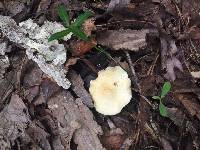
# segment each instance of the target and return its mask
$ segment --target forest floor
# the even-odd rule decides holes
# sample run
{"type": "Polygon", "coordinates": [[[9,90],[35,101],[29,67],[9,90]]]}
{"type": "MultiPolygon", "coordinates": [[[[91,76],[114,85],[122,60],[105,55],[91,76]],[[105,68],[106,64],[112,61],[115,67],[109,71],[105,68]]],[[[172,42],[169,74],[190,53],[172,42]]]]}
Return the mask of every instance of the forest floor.
{"type": "Polygon", "coordinates": [[[10,149],[23,150],[44,150],[100,150],[104,149],[113,150],[155,150],[159,149],[170,150],[200,150],[200,4],[199,0],[90,0],[0,0],[0,150],[10,149]],[[132,83],[132,99],[122,110],[119,114],[107,116],[97,112],[94,106],[92,97],[89,91],[90,81],[97,78],[99,72],[109,66],[120,66],[127,72],[132,83]],[[52,22],[51,31],[57,30],[57,22],[61,27],[62,21],[59,17],[58,8],[62,4],[69,13],[69,17],[72,22],[85,11],[90,11],[93,15],[86,20],[81,27],[90,40],[85,41],[72,35],[67,40],[63,39],[55,42],[57,46],[64,47],[65,58],[63,63],[58,62],[56,66],[53,62],[40,59],[52,52],[55,58],[61,53],[51,50],[46,41],[50,37],[45,37],[46,31],[52,22]],[[162,99],[167,115],[162,116],[158,101],[154,100],[152,97],[160,94],[165,82],[171,82],[170,92],[162,99]],[[47,53],[35,50],[39,46],[47,47],[47,53]],[[101,47],[102,52],[96,51],[95,46],[101,47]]]}

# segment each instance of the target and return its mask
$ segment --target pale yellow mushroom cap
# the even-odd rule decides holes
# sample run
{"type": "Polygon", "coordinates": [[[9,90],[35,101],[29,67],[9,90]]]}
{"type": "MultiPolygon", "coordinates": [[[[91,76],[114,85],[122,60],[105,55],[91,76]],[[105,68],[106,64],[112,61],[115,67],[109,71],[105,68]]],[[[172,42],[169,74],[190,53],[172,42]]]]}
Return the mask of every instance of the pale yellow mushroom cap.
{"type": "Polygon", "coordinates": [[[120,113],[123,107],[127,105],[130,101],[132,97],[131,86],[131,81],[128,77],[128,76],[127,72],[122,69],[121,67],[117,66],[115,67],[108,67],[104,70],[98,72],[98,76],[97,79],[91,81],[89,91],[93,99],[96,110],[100,113],[106,115],[114,115],[120,113]]]}

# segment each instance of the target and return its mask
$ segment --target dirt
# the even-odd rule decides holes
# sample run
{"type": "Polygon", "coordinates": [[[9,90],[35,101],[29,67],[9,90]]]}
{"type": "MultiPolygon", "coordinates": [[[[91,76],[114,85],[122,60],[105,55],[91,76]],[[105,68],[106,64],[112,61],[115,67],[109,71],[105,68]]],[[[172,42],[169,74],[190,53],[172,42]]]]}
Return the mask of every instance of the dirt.
{"type": "MultiPolygon", "coordinates": [[[[34,59],[29,59],[27,52],[27,45],[19,40],[13,40],[10,32],[5,32],[3,21],[0,26],[0,149],[26,150],[30,149],[37,150],[101,150],[105,149],[112,150],[142,150],[146,149],[183,150],[200,150],[200,20],[200,4],[198,0],[99,0],[34,0],[30,1],[20,0],[2,0],[0,4],[0,17],[9,16],[15,21],[17,25],[7,25],[13,32],[16,28],[21,30],[12,33],[17,33],[16,37],[22,34],[24,39],[28,38],[35,42],[42,43],[28,36],[28,32],[18,26],[20,22],[30,19],[41,27],[47,21],[62,23],[57,10],[58,6],[62,4],[68,10],[70,18],[73,22],[80,14],[87,10],[93,12],[93,16],[84,23],[82,28],[91,39],[87,42],[73,36],[68,40],[60,39],[58,45],[63,45],[66,50],[66,62],[60,66],[64,71],[65,79],[70,82],[70,88],[62,88],[66,86],[59,86],[51,75],[45,74],[34,59]],[[132,83],[132,98],[130,102],[119,114],[112,116],[106,116],[96,111],[89,91],[90,81],[96,79],[98,72],[109,66],[120,66],[127,72],[132,83]],[[167,117],[161,116],[159,112],[159,104],[151,97],[160,94],[163,84],[167,81],[171,82],[172,88],[163,101],[168,113],[167,117]],[[95,48],[100,46],[105,52],[100,52],[95,48]]],[[[33,57],[41,56],[34,52],[33,57]]],[[[44,62],[52,66],[53,62],[44,62]]]]}

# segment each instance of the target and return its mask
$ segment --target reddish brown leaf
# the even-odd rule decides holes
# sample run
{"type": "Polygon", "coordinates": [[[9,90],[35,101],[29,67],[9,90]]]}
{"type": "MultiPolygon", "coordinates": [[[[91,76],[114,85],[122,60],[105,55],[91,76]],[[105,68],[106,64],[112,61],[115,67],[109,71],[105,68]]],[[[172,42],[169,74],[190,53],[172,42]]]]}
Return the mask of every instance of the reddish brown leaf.
{"type": "Polygon", "coordinates": [[[125,137],[122,133],[116,133],[119,131],[116,129],[111,130],[108,134],[109,135],[104,136],[102,140],[103,143],[105,147],[109,150],[116,150],[120,149],[121,146],[124,141],[125,137]],[[114,131],[116,130],[117,132],[114,131]]]}
{"type": "Polygon", "coordinates": [[[94,47],[95,47],[97,43],[95,39],[92,39],[88,41],[78,41],[76,44],[75,42],[73,46],[72,44],[72,54],[75,56],[81,56],[88,52],[94,47]]]}

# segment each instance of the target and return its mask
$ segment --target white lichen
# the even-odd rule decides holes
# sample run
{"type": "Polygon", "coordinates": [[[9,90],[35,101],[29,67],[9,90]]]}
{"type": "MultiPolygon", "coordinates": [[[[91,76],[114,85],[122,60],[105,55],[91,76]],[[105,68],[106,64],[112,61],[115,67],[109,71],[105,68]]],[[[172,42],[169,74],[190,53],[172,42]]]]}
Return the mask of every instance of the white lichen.
{"type": "MultiPolygon", "coordinates": [[[[51,22],[47,21],[40,27],[30,19],[26,21],[19,23],[19,27],[13,19],[7,16],[0,16],[0,30],[2,31],[3,35],[7,37],[10,41],[14,42],[17,45],[26,49],[26,53],[29,59],[31,59],[36,62],[42,71],[51,77],[56,81],[58,85],[64,87],[62,88],[68,89],[70,86],[70,82],[65,78],[67,70],[64,69],[63,65],[67,58],[66,55],[66,51],[64,45],[60,44],[59,44],[57,40],[56,41],[48,42],[48,37],[49,39],[50,35],[54,33],[62,30],[65,29],[61,24],[55,22],[51,22]]],[[[64,40],[68,40],[71,36],[71,34],[67,35],[64,40]]]]}

